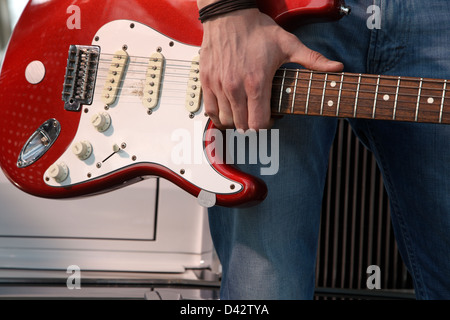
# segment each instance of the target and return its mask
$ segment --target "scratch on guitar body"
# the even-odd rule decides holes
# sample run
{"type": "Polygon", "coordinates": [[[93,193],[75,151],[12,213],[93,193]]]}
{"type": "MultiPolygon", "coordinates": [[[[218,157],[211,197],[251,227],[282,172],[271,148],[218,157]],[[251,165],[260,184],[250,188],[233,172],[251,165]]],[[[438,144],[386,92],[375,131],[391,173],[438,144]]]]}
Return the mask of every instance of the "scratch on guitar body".
{"type": "Polygon", "coordinates": [[[144,92],[145,80],[140,80],[140,81],[133,83],[131,87],[131,94],[138,97],[142,98],[144,96],[144,92]]]}

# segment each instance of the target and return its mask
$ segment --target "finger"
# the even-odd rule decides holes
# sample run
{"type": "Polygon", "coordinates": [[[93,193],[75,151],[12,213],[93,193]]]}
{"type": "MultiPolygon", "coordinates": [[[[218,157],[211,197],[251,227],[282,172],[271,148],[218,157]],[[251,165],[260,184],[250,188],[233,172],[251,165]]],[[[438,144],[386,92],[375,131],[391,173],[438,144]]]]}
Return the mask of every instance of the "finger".
{"type": "Polygon", "coordinates": [[[216,97],[210,89],[206,87],[202,87],[203,95],[203,102],[206,114],[207,114],[216,127],[220,129],[222,126],[219,119],[219,110],[217,101],[216,97]]]}
{"type": "Polygon", "coordinates": [[[229,129],[234,128],[233,114],[230,103],[226,96],[224,95],[222,91],[219,91],[216,95],[217,100],[218,104],[218,112],[219,120],[221,125],[221,129],[229,129]]]}
{"type": "Polygon", "coordinates": [[[272,84],[268,79],[273,79],[273,77],[266,77],[266,81],[263,84],[258,94],[249,95],[247,100],[248,106],[248,123],[249,129],[255,130],[257,131],[261,129],[267,129],[272,126],[271,119],[271,109],[270,105],[271,91],[270,89],[272,84]]]}
{"type": "Polygon", "coordinates": [[[342,71],[344,67],[342,63],[337,61],[333,61],[327,58],[320,53],[309,48],[300,41],[298,40],[293,42],[289,52],[289,62],[293,62],[301,64],[304,67],[308,69],[327,72],[337,72],[342,71]]]}
{"type": "Polygon", "coordinates": [[[239,89],[241,90],[236,90],[232,95],[228,97],[229,102],[230,100],[230,105],[232,113],[234,125],[236,129],[246,131],[248,128],[248,118],[247,99],[246,94],[243,88],[239,89]]]}

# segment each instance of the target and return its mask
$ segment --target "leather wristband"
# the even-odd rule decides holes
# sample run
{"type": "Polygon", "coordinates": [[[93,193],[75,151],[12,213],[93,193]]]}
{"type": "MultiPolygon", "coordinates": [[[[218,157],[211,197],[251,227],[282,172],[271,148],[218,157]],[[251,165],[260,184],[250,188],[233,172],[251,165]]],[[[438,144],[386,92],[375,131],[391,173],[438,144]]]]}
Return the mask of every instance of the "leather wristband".
{"type": "Polygon", "coordinates": [[[220,0],[206,6],[199,10],[199,20],[203,23],[212,18],[228,13],[235,11],[246,9],[254,8],[258,8],[256,0],[220,0]]]}

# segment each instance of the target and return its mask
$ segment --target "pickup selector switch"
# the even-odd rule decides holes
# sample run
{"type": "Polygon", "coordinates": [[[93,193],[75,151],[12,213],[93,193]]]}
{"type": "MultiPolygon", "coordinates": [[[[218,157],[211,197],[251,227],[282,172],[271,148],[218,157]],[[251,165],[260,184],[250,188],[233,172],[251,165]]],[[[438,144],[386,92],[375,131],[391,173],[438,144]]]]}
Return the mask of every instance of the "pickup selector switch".
{"type": "Polygon", "coordinates": [[[109,114],[105,112],[103,112],[101,113],[96,114],[91,118],[91,122],[97,131],[102,132],[107,131],[111,124],[111,118],[109,114]]]}
{"type": "Polygon", "coordinates": [[[57,182],[60,183],[64,182],[68,177],[69,173],[69,169],[65,163],[54,163],[48,170],[48,172],[49,176],[57,182]]]}
{"type": "Polygon", "coordinates": [[[92,153],[93,148],[92,147],[91,143],[87,141],[79,141],[81,142],[77,142],[72,146],[72,150],[75,155],[81,160],[85,160],[89,158],[92,153]]]}

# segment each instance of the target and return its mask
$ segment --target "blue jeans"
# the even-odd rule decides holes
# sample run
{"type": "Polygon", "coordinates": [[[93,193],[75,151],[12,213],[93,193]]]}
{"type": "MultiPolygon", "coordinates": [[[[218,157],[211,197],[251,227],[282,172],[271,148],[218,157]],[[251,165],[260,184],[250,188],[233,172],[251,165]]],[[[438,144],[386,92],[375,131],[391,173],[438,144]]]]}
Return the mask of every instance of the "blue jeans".
{"type": "MultiPolygon", "coordinates": [[[[268,198],[258,206],[242,209],[211,208],[209,213],[212,237],[223,268],[221,299],[312,299],[314,291],[316,255],[322,198],[330,149],[335,135],[337,120],[332,118],[293,116],[286,116],[275,123],[280,135],[280,170],[275,176],[260,176],[267,183],[269,190],[268,198]]],[[[392,222],[401,255],[414,281],[416,297],[420,299],[450,299],[450,127],[446,125],[420,124],[352,119],[350,123],[354,131],[364,144],[376,157],[390,198],[392,222]]],[[[447,26],[450,21],[450,5],[447,1],[397,0],[346,0],[352,8],[352,14],[337,22],[306,25],[295,32],[305,44],[332,59],[343,61],[347,72],[438,78],[450,78],[450,33],[447,26]],[[369,29],[366,23],[370,15],[366,10],[373,3],[381,8],[381,29],[369,29]]],[[[260,171],[257,165],[242,165],[240,169],[258,176],[260,171]]]]}

